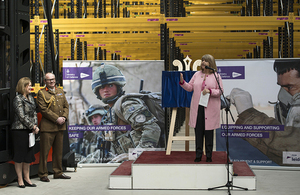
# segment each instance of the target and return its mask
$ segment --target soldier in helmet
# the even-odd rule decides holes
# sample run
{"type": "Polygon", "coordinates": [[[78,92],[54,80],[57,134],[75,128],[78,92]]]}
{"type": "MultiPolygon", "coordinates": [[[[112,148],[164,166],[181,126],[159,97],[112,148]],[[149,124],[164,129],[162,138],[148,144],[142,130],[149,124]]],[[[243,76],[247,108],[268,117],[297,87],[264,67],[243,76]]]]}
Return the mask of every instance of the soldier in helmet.
{"type": "MultiPolygon", "coordinates": [[[[90,125],[101,125],[102,119],[103,117],[107,112],[103,106],[99,105],[93,105],[89,107],[89,108],[86,112],[86,116],[90,125]]],[[[97,141],[97,149],[100,149],[102,162],[103,161],[107,161],[104,159],[108,159],[110,150],[111,144],[110,142],[105,140],[104,137],[104,135],[101,131],[97,136],[95,140],[96,143],[97,141]]]]}
{"type": "Polygon", "coordinates": [[[87,111],[86,110],[86,114],[89,124],[92,125],[100,125],[101,121],[102,121],[102,117],[106,114],[107,111],[105,110],[103,106],[97,105],[92,105],[92,107],[91,105],[87,111]]]}
{"type": "Polygon", "coordinates": [[[110,134],[115,152],[118,156],[112,161],[117,162],[128,159],[128,148],[154,148],[159,147],[158,143],[161,131],[156,118],[149,110],[142,99],[125,95],[123,88],[126,83],[125,77],[119,69],[114,66],[105,64],[101,64],[95,71],[93,75],[92,89],[98,99],[102,100],[104,103],[109,105],[109,109],[107,114],[103,120],[104,124],[121,125],[131,125],[131,131],[127,132],[119,131],[115,131],[114,134],[110,134]]]}
{"type": "MultiPolygon", "coordinates": [[[[103,117],[106,113],[106,111],[103,106],[99,105],[91,105],[87,111],[86,109],[86,116],[90,125],[100,125],[103,117]]],[[[84,138],[84,139],[88,140],[89,143],[95,143],[97,142],[97,138],[98,136],[102,136],[101,133],[96,133],[93,131],[85,131],[84,138]]]]}

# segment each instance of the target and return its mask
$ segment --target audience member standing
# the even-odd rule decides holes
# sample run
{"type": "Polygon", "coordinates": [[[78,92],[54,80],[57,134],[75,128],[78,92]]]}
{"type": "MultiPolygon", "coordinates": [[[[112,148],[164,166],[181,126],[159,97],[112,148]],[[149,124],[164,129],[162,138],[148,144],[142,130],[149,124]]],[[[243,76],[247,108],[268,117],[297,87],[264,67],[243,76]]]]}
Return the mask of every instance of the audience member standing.
{"type": "Polygon", "coordinates": [[[33,147],[29,147],[29,133],[37,134],[39,132],[37,116],[36,109],[34,98],[30,95],[32,86],[31,81],[28,77],[22,77],[18,82],[16,88],[17,96],[13,99],[14,119],[12,126],[13,150],[13,160],[15,163],[15,168],[18,178],[18,185],[21,189],[26,187],[24,186],[35,187],[37,186],[31,182],[29,174],[30,172],[30,163],[35,162],[33,147]]]}
{"type": "Polygon", "coordinates": [[[55,75],[51,73],[46,73],[44,81],[46,83],[46,87],[42,89],[38,92],[37,99],[37,103],[41,112],[42,116],[40,128],[41,128],[40,139],[40,161],[39,166],[38,175],[41,181],[45,182],[49,182],[47,164],[48,154],[51,146],[53,150],[52,157],[52,165],[54,173],[54,179],[68,179],[72,178],[63,173],[62,163],[63,147],[63,131],[67,128],[65,123],[67,120],[69,112],[69,106],[65,96],[63,90],[59,88],[56,88],[56,84],[55,75]]]}

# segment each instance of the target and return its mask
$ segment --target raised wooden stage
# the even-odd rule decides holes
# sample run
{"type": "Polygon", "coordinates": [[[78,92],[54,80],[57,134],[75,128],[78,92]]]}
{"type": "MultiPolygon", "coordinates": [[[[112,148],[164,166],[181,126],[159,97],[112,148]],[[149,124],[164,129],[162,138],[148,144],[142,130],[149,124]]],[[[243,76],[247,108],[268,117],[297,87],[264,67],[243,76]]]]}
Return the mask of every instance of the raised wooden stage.
{"type": "MultiPolygon", "coordinates": [[[[194,163],[195,152],[176,151],[172,151],[171,155],[166,155],[166,151],[145,151],[134,161],[125,161],[110,175],[109,182],[109,188],[112,189],[207,189],[225,185],[228,180],[226,152],[213,152],[213,157],[212,155],[213,162],[209,163],[206,162],[206,156],[202,156],[202,161],[198,163],[194,163]]],[[[246,162],[234,162],[229,164],[229,178],[233,183],[234,186],[238,186],[244,188],[248,188],[248,190],[256,190],[256,176],[246,162]],[[233,176],[233,172],[236,176],[233,176]]],[[[218,189],[228,189],[226,187],[218,189]]]]}

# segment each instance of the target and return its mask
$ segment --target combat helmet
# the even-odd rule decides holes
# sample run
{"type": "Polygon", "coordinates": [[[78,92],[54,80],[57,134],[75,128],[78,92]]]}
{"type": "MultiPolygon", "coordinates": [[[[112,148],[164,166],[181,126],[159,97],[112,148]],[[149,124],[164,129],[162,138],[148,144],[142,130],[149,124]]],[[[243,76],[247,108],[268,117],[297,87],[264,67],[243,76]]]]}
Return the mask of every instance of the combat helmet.
{"type": "Polygon", "coordinates": [[[101,65],[97,68],[93,74],[92,87],[92,89],[97,98],[101,100],[106,104],[115,102],[118,98],[124,94],[123,87],[126,83],[125,77],[121,71],[116,67],[114,66],[101,63],[101,65]],[[112,97],[106,98],[102,98],[99,93],[99,89],[102,85],[103,86],[109,84],[115,84],[117,87],[117,95],[112,97]]]}
{"type": "Polygon", "coordinates": [[[104,116],[107,112],[104,108],[103,106],[99,105],[91,105],[87,111],[86,109],[86,116],[88,119],[89,123],[92,123],[91,118],[93,115],[98,114],[102,116],[104,116]]]}

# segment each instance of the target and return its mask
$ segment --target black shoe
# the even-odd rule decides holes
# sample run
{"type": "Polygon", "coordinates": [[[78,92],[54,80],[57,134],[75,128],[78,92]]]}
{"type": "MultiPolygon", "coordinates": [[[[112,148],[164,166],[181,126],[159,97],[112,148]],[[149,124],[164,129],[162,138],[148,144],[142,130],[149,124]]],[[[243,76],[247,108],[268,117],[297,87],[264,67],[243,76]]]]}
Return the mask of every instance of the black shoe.
{"type": "Polygon", "coordinates": [[[37,187],[37,185],[35,184],[29,184],[25,179],[24,182],[25,186],[32,187],[37,187]]]}
{"type": "Polygon", "coordinates": [[[211,157],[207,157],[206,162],[212,162],[212,158],[211,157]]]}
{"type": "Polygon", "coordinates": [[[194,162],[200,162],[201,160],[201,158],[195,158],[194,162]]]}
{"type": "Polygon", "coordinates": [[[24,183],[23,185],[19,185],[19,184],[18,182],[18,187],[21,188],[25,188],[25,187],[24,183]]]}

